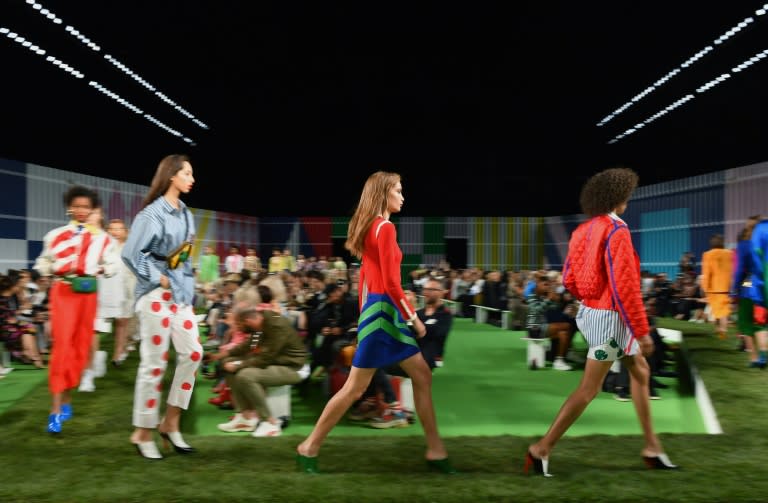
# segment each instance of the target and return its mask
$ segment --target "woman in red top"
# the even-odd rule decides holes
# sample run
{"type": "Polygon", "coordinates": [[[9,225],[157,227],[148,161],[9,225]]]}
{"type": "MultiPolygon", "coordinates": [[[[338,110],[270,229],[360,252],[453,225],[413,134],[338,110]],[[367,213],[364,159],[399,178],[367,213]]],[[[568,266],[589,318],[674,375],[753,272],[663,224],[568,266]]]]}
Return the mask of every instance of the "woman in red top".
{"type": "Polygon", "coordinates": [[[43,239],[43,249],[34,267],[41,275],[54,277],[50,292],[50,315],[51,331],[55,338],[49,366],[49,388],[52,399],[51,411],[48,419],[47,432],[55,434],[62,433],[62,423],[72,418],[71,390],[78,386],[84,368],[88,365],[97,305],[96,275],[113,275],[117,267],[116,249],[108,234],[101,232],[86,223],[90,214],[99,204],[98,194],[87,187],[73,186],[64,194],[64,203],[72,220],[68,224],[49,231],[43,239]]]}
{"type": "Polygon", "coordinates": [[[529,447],[524,468],[526,473],[531,469],[548,477],[548,457],[555,444],[579,417],[601,389],[603,381],[614,361],[621,358],[631,377],[631,394],[645,440],[642,456],[648,468],[668,469],[676,468],[665,454],[651,424],[649,389],[650,369],[643,355],[648,356],[654,351],[653,339],[649,336],[649,325],[641,294],[640,263],[631,241],[630,233],[626,224],[619,216],[626,210],[628,201],[638,182],[637,173],[627,168],[613,168],[598,173],[589,179],[582,189],[580,200],[583,212],[590,218],[573,232],[564,269],[564,285],[581,303],[576,321],[589,346],[585,370],[579,386],[567,399],[544,437],[529,447]]]}
{"type": "Polygon", "coordinates": [[[324,439],[352,404],[362,396],[377,369],[397,363],[413,380],[416,411],[424,430],[427,442],[426,460],[429,467],[448,474],[457,473],[448,460],[446,450],[439,435],[431,395],[431,371],[422,356],[412,331],[421,339],[427,331],[401,288],[400,264],[403,255],[397,243],[394,225],[388,220],[390,215],[400,211],[404,200],[399,174],[379,171],[371,175],[366,182],[357,208],[350,222],[346,246],[356,257],[362,257],[359,288],[360,314],[358,329],[358,344],[349,376],[341,390],[330,399],[311,433],[297,448],[297,463],[301,472],[317,473],[317,455],[324,439]]]}

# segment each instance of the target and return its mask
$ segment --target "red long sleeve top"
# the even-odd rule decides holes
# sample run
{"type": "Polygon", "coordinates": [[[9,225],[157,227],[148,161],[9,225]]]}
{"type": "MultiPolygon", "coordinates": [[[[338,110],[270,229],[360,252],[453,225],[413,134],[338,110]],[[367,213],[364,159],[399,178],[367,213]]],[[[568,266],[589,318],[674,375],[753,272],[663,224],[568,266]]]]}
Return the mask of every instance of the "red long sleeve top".
{"type": "Polygon", "coordinates": [[[361,311],[367,293],[386,293],[394,303],[406,321],[415,317],[415,310],[406,298],[401,285],[401,278],[400,267],[402,259],[402,252],[396,241],[396,231],[393,223],[380,216],[373,221],[366,235],[359,282],[359,299],[361,311]]]}
{"type": "Polygon", "coordinates": [[[649,334],[649,324],[642,298],[640,272],[640,262],[632,244],[630,232],[626,224],[620,219],[615,219],[608,215],[601,215],[584,222],[573,232],[564,269],[564,286],[587,307],[618,311],[634,337],[639,338],[649,334]]]}

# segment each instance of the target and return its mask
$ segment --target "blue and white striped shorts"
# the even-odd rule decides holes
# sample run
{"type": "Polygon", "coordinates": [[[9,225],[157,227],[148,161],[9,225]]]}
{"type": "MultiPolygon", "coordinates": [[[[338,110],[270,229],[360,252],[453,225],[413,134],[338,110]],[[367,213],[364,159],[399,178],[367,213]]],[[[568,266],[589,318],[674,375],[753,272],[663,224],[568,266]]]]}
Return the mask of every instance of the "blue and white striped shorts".
{"type": "Polygon", "coordinates": [[[634,355],[639,353],[639,346],[626,325],[617,311],[587,307],[582,304],[576,316],[576,322],[579,329],[587,341],[589,348],[587,357],[598,361],[614,361],[621,358],[625,355],[634,355]]]}

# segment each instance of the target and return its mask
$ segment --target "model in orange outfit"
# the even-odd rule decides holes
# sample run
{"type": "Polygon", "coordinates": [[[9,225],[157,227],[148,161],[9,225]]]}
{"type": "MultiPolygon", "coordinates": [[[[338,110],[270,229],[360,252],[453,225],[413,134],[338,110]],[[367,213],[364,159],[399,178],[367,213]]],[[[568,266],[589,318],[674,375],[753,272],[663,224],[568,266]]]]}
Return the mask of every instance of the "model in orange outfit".
{"type": "Polygon", "coordinates": [[[73,221],[47,233],[44,239],[43,249],[34,266],[40,274],[54,278],[50,291],[50,317],[51,330],[54,340],[49,367],[49,388],[52,398],[52,405],[46,430],[51,433],[60,433],[64,422],[72,417],[70,390],[78,386],[82,372],[89,361],[97,303],[96,276],[101,274],[112,275],[117,264],[112,241],[106,233],[93,233],[86,221],[93,209],[99,205],[97,194],[89,188],[74,185],[64,195],[64,204],[73,221]]]}
{"type": "Polygon", "coordinates": [[[711,249],[702,254],[702,288],[705,293],[712,315],[716,320],[716,326],[720,338],[726,338],[728,319],[731,312],[731,299],[730,294],[733,266],[733,251],[724,248],[724,240],[722,235],[716,234],[711,237],[710,242],[711,249]]]}

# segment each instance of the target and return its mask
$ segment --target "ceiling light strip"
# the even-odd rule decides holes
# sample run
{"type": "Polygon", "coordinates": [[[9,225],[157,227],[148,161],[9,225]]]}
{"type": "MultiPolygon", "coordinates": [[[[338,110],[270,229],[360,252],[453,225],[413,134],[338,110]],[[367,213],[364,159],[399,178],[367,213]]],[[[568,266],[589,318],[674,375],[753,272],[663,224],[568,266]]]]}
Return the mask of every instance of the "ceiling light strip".
{"type": "MultiPolygon", "coordinates": [[[[0,27],[0,35],[4,35],[8,40],[16,43],[40,56],[44,56],[48,53],[36,44],[6,27],[0,27]]],[[[77,78],[84,79],[84,74],[68,64],[67,64],[55,57],[48,55],[45,59],[62,70],[77,78]]]]}
{"type": "MultiPolygon", "coordinates": [[[[708,45],[682,63],[679,67],[673,69],[637,95],[601,120],[596,124],[599,128],[612,120],[649,94],[660,87],[684,69],[689,67],[708,53],[714,50],[714,46],[708,45]]],[[[752,17],[748,17],[735,25],[712,42],[718,46],[755,21],[756,20],[752,17]]],[[[768,10],[768,4],[764,4],[763,6],[755,11],[755,15],[760,16],[765,15],[768,10]]]]}
{"type": "Polygon", "coordinates": [[[180,132],[166,125],[130,102],[108,88],[96,81],[90,81],[89,85],[108,97],[137,114],[141,115],[147,120],[156,126],[166,131],[174,136],[181,138],[186,142],[192,145],[195,145],[194,141],[187,137],[186,137],[180,132]]]}
{"type": "MultiPolygon", "coordinates": [[[[194,141],[159,121],[116,93],[103,86],[99,83],[95,81],[90,81],[89,85],[135,113],[143,115],[148,120],[157,126],[180,138],[191,145],[195,145],[194,141]]],[[[40,56],[44,56],[47,54],[45,50],[8,28],[4,27],[0,27],[0,35],[4,35],[8,40],[16,43],[40,56]]],[[[81,80],[85,75],[73,67],[65,63],[52,55],[48,55],[45,59],[55,66],[81,80]]]]}
{"type": "Polygon", "coordinates": [[[32,8],[38,11],[42,15],[43,15],[54,23],[57,24],[62,24],[63,21],[51,11],[45,8],[40,4],[35,1],[37,0],[26,0],[26,3],[32,6],[32,8]]]}
{"type": "MultiPolygon", "coordinates": [[[[649,117],[641,123],[639,123],[613,138],[607,143],[613,144],[625,137],[635,132],[639,129],[668,113],[695,97],[694,95],[689,94],[649,117]]],[[[731,70],[734,72],[739,72],[745,70],[761,60],[768,58],[768,49],[759,52],[731,70]]],[[[733,76],[728,73],[724,73],[697,88],[696,92],[700,94],[706,92],[733,76]]]]}
{"type": "MultiPolygon", "coordinates": [[[[207,130],[209,126],[198,119],[192,114],[163,93],[159,91],[147,81],[111,55],[107,54],[104,57],[117,68],[154,94],[160,99],[200,127],[207,130]]],[[[71,25],[67,25],[65,29],[69,34],[75,37],[94,51],[99,52],[102,48],[71,25]]],[[[56,24],[62,24],[62,20],[48,9],[45,8],[35,0],[25,0],[32,8],[38,11],[56,24]]]]}

